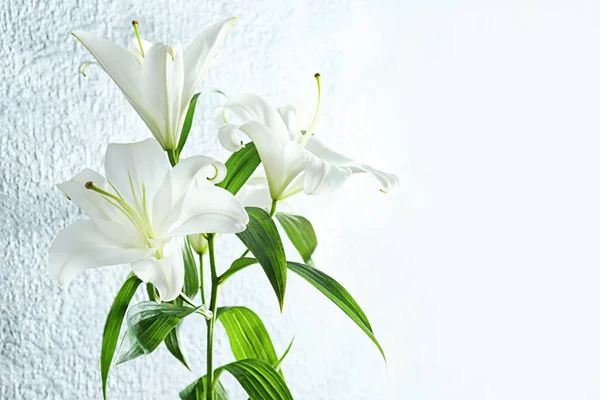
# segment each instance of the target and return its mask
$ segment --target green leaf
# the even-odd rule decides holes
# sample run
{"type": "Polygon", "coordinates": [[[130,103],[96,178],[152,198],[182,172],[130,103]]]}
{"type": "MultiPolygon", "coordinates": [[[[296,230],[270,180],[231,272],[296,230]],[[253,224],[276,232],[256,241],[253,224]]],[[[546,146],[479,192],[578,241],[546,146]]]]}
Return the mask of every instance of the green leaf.
{"type": "Polygon", "coordinates": [[[184,365],[187,369],[191,371],[191,369],[184,355],[180,345],[180,339],[179,332],[180,324],[173,329],[169,333],[164,341],[167,348],[172,355],[184,365]]]}
{"type": "Polygon", "coordinates": [[[245,207],[250,219],[245,231],[236,234],[244,244],[252,253],[256,258],[265,272],[274,290],[279,301],[280,309],[283,309],[284,298],[286,285],[287,269],[284,249],[276,226],[273,220],[267,212],[263,209],[255,207],[245,207]]]}
{"type": "Polygon", "coordinates": [[[106,400],[106,390],[108,375],[119,338],[122,325],[127,309],[137,289],[142,282],[137,276],[130,274],[122,286],[113,302],[107,317],[104,329],[100,361],[103,397],[106,400]]]}
{"type": "Polygon", "coordinates": [[[185,275],[184,281],[183,292],[184,294],[193,299],[197,295],[199,287],[199,272],[198,267],[195,261],[194,253],[187,239],[184,242],[183,255],[185,275]]]}
{"type": "Polygon", "coordinates": [[[300,216],[287,213],[276,213],[275,216],[283,228],[293,245],[298,251],[305,262],[309,261],[318,244],[316,235],[312,225],[305,217],[300,216]]]}
{"type": "MultiPolygon", "coordinates": [[[[206,376],[205,376],[195,381],[179,393],[180,398],[183,400],[206,400],[206,376]]],[[[227,393],[221,382],[216,382],[215,389],[213,395],[213,400],[228,400],[229,398],[227,393]]]]}
{"type": "Polygon", "coordinates": [[[188,110],[185,118],[176,152],[177,160],[184,147],[190,132],[192,126],[195,109],[198,98],[201,93],[196,93],[192,98],[190,102],[188,110]]]}
{"type": "Polygon", "coordinates": [[[226,162],[227,174],[224,180],[216,185],[229,191],[235,195],[247,181],[257,168],[261,161],[255,146],[254,143],[250,142],[242,149],[232,154],[226,162]]]}
{"type": "Polygon", "coordinates": [[[251,358],[265,361],[275,368],[279,361],[274,347],[270,337],[263,323],[256,313],[248,308],[239,306],[237,307],[222,307],[218,309],[217,315],[219,320],[223,325],[228,336],[232,352],[236,360],[241,360],[251,358]]]}
{"type": "Polygon", "coordinates": [[[293,400],[291,393],[282,377],[278,375],[274,368],[265,361],[257,359],[244,359],[219,367],[216,372],[225,370],[234,376],[250,397],[251,399],[278,400],[293,400]]]}
{"type": "Polygon", "coordinates": [[[293,338],[286,349],[283,354],[279,359],[278,361],[274,366],[274,367],[276,370],[276,371],[280,372],[281,368],[281,365],[286,357],[290,351],[295,339],[293,338]]]}
{"type": "Polygon", "coordinates": [[[152,284],[148,282],[148,283],[145,284],[149,300],[154,301],[158,299],[158,297],[159,297],[155,288],[152,284]]]}
{"type": "Polygon", "coordinates": [[[288,268],[306,280],[319,290],[341,309],[362,329],[378,348],[385,361],[385,355],[382,348],[374,336],[371,325],[363,311],[346,289],[332,278],[315,268],[301,263],[291,262],[287,262],[288,268]]]}
{"type": "Polygon", "coordinates": [[[219,284],[221,284],[234,274],[239,271],[251,265],[258,263],[257,259],[251,258],[239,258],[234,261],[231,265],[229,269],[219,277],[219,284]]]}
{"type": "Polygon", "coordinates": [[[194,312],[196,308],[165,303],[158,303],[151,301],[147,301],[136,304],[132,307],[127,314],[128,335],[124,338],[121,348],[119,357],[117,364],[129,361],[142,355],[151,353],[163,342],[171,330],[177,326],[184,317],[194,312]]]}

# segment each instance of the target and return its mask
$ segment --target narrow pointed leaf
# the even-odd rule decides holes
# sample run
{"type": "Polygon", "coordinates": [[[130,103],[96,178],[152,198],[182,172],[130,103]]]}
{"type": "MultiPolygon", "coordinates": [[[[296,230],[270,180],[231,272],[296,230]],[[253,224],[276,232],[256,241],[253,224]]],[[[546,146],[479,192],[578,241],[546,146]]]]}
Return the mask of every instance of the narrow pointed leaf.
{"type": "Polygon", "coordinates": [[[181,339],[179,334],[179,330],[180,324],[173,329],[169,333],[165,339],[164,342],[167,348],[172,355],[178,360],[189,370],[191,369],[184,354],[180,344],[181,339]]]}
{"type": "MultiPolygon", "coordinates": [[[[179,393],[180,398],[183,400],[206,400],[207,396],[206,395],[207,392],[206,387],[206,376],[203,377],[195,381],[179,393]]],[[[213,397],[214,400],[228,400],[229,398],[227,392],[219,380],[215,386],[213,397]]]]}
{"type": "Polygon", "coordinates": [[[245,207],[250,219],[245,231],[236,234],[257,259],[265,272],[276,294],[281,310],[283,307],[287,274],[287,268],[285,254],[281,240],[276,226],[273,220],[267,212],[263,209],[255,207],[245,207]]]}
{"type": "Polygon", "coordinates": [[[257,259],[251,258],[239,258],[234,261],[231,265],[229,269],[219,277],[219,284],[221,284],[234,274],[243,269],[251,265],[258,263],[257,259]]]}
{"type": "Polygon", "coordinates": [[[265,361],[275,368],[279,361],[274,347],[270,337],[263,323],[256,313],[255,313],[247,307],[225,307],[219,308],[217,315],[219,320],[223,325],[227,334],[232,352],[236,360],[241,360],[251,358],[265,361]]]}
{"type": "Polygon", "coordinates": [[[224,180],[217,185],[227,190],[235,195],[241,188],[254,172],[260,163],[261,159],[253,142],[249,142],[243,149],[232,154],[226,162],[227,174],[224,180]]]}
{"type": "Polygon", "coordinates": [[[177,326],[183,318],[197,310],[187,306],[182,306],[166,303],[158,303],[151,301],[139,303],[133,306],[127,314],[128,335],[123,342],[117,364],[129,361],[142,355],[151,353],[163,342],[171,330],[177,326]]]}
{"type": "Polygon", "coordinates": [[[196,104],[199,97],[201,93],[196,93],[192,98],[186,115],[180,136],[179,142],[176,150],[177,158],[181,153],[187,140],[193,123],[193,119],[195,111],[196,104]]]}
{"type": "Polygon", "coordinates": [[[362,329],[378,348],[385,361],[385,355],[382,348],[374,336],[371,325],[363,311],[353,298],[344,287],[332,278],[316,268],[301,263],[291,262],[287,263],[289,269],[306,280],[319,290],[341,309],[362,329]]]}
{"type": "Polygon", "coordinates": [[[244,359],[219,367],[217,371],[225,370],[235,377],[236,379],[244,389],[251,399],[272,400],[293,400],[291,393],[282,377],[277,373],[273,367],[263,360],[255,359],[244,359]]]}
{"type": "Polygon", "coordinates": [[[152,301],[154,301],[158,299],[158,296],[155,287],[150,283],[146,283],[145,285],[149,300],[152,301]]]}
{"type": "Polygon", "coordinates": [[[131,274],[126,280],[117,295],[107,316],[103,336],[100,363],[102,382],[102,388],[104,399],[106,399],[106,389],[108,376],[119,338],[122,325],[127,309],[137,289],[142,282],[139,278],[131,274]]]}
{"type": "Polygon", "coordinates": [[[199,270],[195,260],[194,254],[189,243],[187,239],[184,242],[183,255],[185,274],[183,290],[184,294],[193,299],[197,295],[199,288],[199,270]]]}
{"type": "Polygon", "coordinates": [[[306,262],[310,260],[318,244],[316,235],[312,225],[305,217],[287,213],[276,213],[275,216],[283,228],[290,240],[301,256],[304,262],[306,262]]]}
{"type": "Polygon", "coordinates": [[[280,372],[281,370],[281,365],[291,349],[295,339],[293,338],[290,342],[288,346],[281,357],[280,358],[277,363],[274,367],[276,370],[276,371],[280,372]]]}

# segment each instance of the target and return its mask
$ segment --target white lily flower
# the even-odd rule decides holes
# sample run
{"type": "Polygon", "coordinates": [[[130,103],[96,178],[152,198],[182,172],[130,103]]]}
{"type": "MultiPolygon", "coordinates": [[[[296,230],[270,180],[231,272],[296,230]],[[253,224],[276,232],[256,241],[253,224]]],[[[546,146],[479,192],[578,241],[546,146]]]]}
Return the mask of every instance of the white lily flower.
{"type": "Polygon", "coordinates": [[[179,237],[199,233],[236,233],[244,230],[249,219],[246,212],[240,203],[231,193],[213,185],[223,180],[226,172],[224,165],[209,157],[197,156],[183,159],[172,169],[161,147],[152,138],[144,141],[130,144],[109,144],[105,159],[106,179],[97,172],[85,169],[71,180],[57,185],[71,200],[85,211],[91,219],[74,223],[59,233],[50,250],[49,267],[52,276],[60,286],[67,286],[80,271],[90,268],[119,264],[131,263],[133,272],[141,279],[156,286],[163,301],[170,301],[178,296],[183,285],[184,273],[179,237]],[[191,187],[194,180],[198,182],[195,187],[191,187]]]}
{"type": "Polygon", "coordinates": [[[398,176],[377,170],[368,165],[357,162],[328,148],[312,135],[316,122],[320,105],[320,82],[318,73],[316,76],[319,90],[319,102],[312,122],[306,131],[301,131],[296,125],[296,112],[293,106],[287,106],[277,109],[268,104],[263,98],[253,94],[246,94],[231,100],[223,106],[217,108],[214,116],[224,124],[219,131],[219,140],[226,149],[233,152],[238,151],[245,145],[240,136],[240,132],[248,136],[255,144],[265,170],[271,198],[275,200],[282,200],[303,190],[309,195],[335,190],[340,187],[349,176],[358,173],[368,173],[377,179],[384,193],[398,184],[398,176]]]}
{"type": "Polygon", "coordinates": [[[177,147],[180,135],[190,102],[203,77],[213,62],[218,46],[236,18],[231,18],[205,28],[184,51],[180,44],[168,45],[159,43],[153,44],[140,38],[137,21],[133,21],[137,38],[132,39],[127,50],[101,37],[85,32],[77,31],[72,33],[88,50],[97,61],[83,65],[82,74],[88,64],[97,64],[107,72],[124,94],[129,102],[144,121],[164,150],[172,150],[177,147]]]}

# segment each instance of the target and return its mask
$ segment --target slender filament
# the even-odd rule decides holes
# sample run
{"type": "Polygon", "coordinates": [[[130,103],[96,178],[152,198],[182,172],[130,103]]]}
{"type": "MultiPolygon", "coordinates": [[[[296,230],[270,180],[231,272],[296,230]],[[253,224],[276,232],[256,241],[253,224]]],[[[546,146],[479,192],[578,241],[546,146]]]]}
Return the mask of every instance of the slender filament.
{"type": "Polygon", "coordinates": [[[137,38],[141,56],[142,56],[143,59],[145,56],[144,47],[143,49],[142,41],[139,30],[139,22],[135,20],[132,23],[137,38]]]}
{"type": "Polygon", "coordinates": [[[320,74],[316,72],[315,77],[317,84],[317,90],[318,94],[317,101],[317,105],[313,119],[302,139],[301,146],[305,146],[308,142],[313,133],[320,112],[321,102],[321,91],[320,74]]]}

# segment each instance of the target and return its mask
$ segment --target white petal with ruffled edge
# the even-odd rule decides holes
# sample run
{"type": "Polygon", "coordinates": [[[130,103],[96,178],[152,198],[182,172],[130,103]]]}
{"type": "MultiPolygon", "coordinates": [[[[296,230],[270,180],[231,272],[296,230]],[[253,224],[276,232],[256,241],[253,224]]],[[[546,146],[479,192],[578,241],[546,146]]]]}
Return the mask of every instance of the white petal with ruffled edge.
{"type": "MultiPolygon", "coordinates": [[[[116,237],[108,237],[97,228],[93,221],[86,220],[76,222],[59,232],[49,251],[49,268],[50,274],[57,283],[63,287],[69,284],[78,273],[86,269],[134,262],[146,257],[154,251],[152,249],[124,247],[118,241],[125,242],[136,238],[128,238],[125,231],[121,230],[120,235],[116,237]]],[[[118,229],[119,225],[115,224],[113,228],[118,229]]]]}
{"type": "Polygon", "coordinates": [[[399,179],[397,175],[388,173],[375,169],[368,165],[360,163],[354,163],[348,165],[353,174],[363,173],[367,173],[373,176],[379,182],[381,187],[380,190],[385,193],[398,186],[399,186],[399,179]]]}
{"type": "Polygon", "coordinates": [[[367,173],[373,176],[379,182],[381,191],[386,192],[399,185],[399,178],[394,174],[387,173],[376,169],[366,164],[358,162],[329,148],[317,139],[313,137],[305,147],[312,154],[330,164],[337,166],[348,168],[352,174],[367,173]]]}
{"type": "Polygon", "coordinates": [[[162,258],[158,259],[152,256],[143,259],[132,264],[132,271],[142,280],[153,284],[159,292],[159,301],[171,301],[178,297],[182,289],[185,275],[182,255],[181,254],[181,244],[180,240],[171,240],[168,244],[164,246],[162,258]]]}
{"type": "Polygon", "coordinates": [[[324,193],[333,191],[339,188],[352,173],[349,168],[332,164],[318,157],[305,150],[305,165],[304,188],[305,194],[312,195],[319,193],[324,193]]]}

